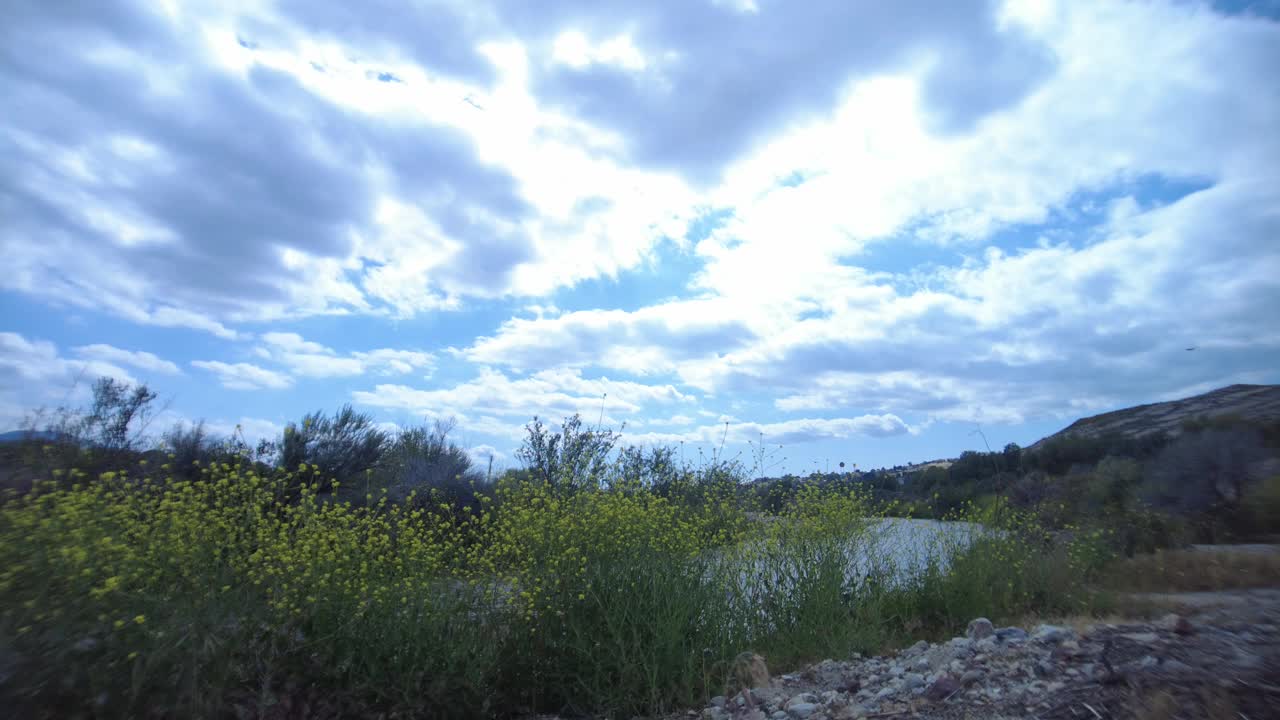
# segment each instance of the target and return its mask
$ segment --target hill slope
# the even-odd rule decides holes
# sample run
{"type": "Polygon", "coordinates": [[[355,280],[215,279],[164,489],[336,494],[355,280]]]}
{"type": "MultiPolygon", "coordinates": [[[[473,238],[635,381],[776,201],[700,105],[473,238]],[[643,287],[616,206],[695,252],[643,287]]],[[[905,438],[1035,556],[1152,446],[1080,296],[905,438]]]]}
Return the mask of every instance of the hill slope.
{"type": "Polygon", "coordinates": [[[1183,421],[1202,416],[1236,415],[1249,419],[1264,421],[1280,420],[1280,385],[1232,385],[1203,394],[1178,400],[1142,405],[1092,416],[1078,420],[1063,430],[1041,439],[1027,449],[1036,449],[1052,439],[1072,435],[1087,437],[1095,437],[1114,432],[1130,438],[1137,438],[1160,432],[1178,433],[1183,421]]]}

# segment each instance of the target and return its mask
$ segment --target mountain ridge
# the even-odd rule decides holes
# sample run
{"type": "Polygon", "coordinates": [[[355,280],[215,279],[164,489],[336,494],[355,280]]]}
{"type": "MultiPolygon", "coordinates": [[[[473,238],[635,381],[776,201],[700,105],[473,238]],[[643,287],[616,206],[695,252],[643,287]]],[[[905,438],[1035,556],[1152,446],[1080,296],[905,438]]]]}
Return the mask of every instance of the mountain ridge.
{"type": "Polygon", "coordinates": [[[1072,436],[1091,438],[1113,433],[1132,438],[1140,438],[1158,433],[1179,434],[1184,421],[1195,418],[1233,415],[1256,421],[1280,421],[1280,385],[1258,385],[1234,384],[1201,394],[1175,400],[1138,405],[1078,419],[1064,429],[1040,439],[1025,450],[1039,449],[1052,440],[1072,436]]]}

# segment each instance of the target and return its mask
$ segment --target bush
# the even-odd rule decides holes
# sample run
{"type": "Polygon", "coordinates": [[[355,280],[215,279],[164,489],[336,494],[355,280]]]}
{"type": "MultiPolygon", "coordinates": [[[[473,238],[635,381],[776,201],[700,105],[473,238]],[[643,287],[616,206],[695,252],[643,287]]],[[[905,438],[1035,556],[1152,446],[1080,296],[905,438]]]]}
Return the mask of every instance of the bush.
{"type": "MultiPolygon", "coordinates": [[[[619,716],[667,713],[724,692],[742,652],[759,651],[777,669],[803,661],[879,650],[889,643],[955,633],[976,614],[1007,620],[1035,611],[1081,610],[1090,554],[1054,546],[1028,516],[994,501],[958,516],[989,527],[936,525],[938,538],[904,551],[900,523],[864,489],[803,485],[774,518],[760,519],[740,499],[730,462],[687,473],[689,492],[660,493],[651,482],[622,483],[596,462],[612,439],[567,423],[569,442],[543,440],[559,470],[510,473],[471,503],[397,503],[389,493],[366,506],[318,499],[331,483],[317,464],[270,472],[242,461],[203,465],[197,479],[173,479],[165,466],[149,466],[128,478],[109,472],[92,481],[76,470],[0,506],[0,645],[11,670],[0,683],[0,700],[20,714],[203,717],[283,715],[298,710],[332,716],[475,716],[565,712],[619,716]]],[[[445,469],[463,467],[445,427],[404,433],[383,457],[382,472],[414,467],[414,458],[434,461],[422,483],[446,482],[445,469]]],[[[299,432],[318,449],[334,438],[366,438],[357,419],[340,412],[332,421],[310,415],[299,432]]],[[[198,432],[183,431],[189,448],[207,447],[198,432]]]]}
{"type": "Polygon", "coordinates": [[[454,426],[453,421],[437,421],[431,429],[420,427],[403,430],[390,442],[375,474],[379,479],[379,485],[387,489],[393,502],[407,501],[412,494],[417,506],[446,504],[457,508],[468,507],[479,509],[477,493],[484,491],[485,479],[474,466],[466,450],[451,442],[448,437],[454,426]]]}
{"type": "Polygon", "coordinates": [[[1243,503],[1244,517],[1249,531],[1254,534],[1271,534],[1280,533],[1280,474],[1269,478],[1252,487],[1247,493],[1243,503]]]}
{"type": "Polygon", "coordinates": [[[300,424],[290,423],[286,426],[280,446],[280,459],[284,468],[291,469],[306,465],[319,467],[322,487],[327,489],[329,481],[349,482],[377,465],[387,444],[388,435],[376,427],[370,415],[354,411],[350,405],[344,405],[331,419],[319,411],[305,416],[300,424]]]}
{"type": "Polygon", "coordinates": [[[1250,429],[1210,429],[1181,436],[1161,451],[1149,467],[1144,489],[1154,506],[1182,512],[1196,512],[1210,508],[1233,507],[1242,500],[1248,479],[1248,465],[1266,456],[1260,433],[1250,429]]]}
{"type": "Polygon", "coordinates": [[[610,430],[584,429],[580,415],[576,414],[565,419],[558,434],[552,432],[536,417],[526,428],[527,436],[515,455],[540,481],[560,491],[572,491],[580,489],[600,487],[607,482],[611,463],[608,457],[621,436],[610,430]]]}

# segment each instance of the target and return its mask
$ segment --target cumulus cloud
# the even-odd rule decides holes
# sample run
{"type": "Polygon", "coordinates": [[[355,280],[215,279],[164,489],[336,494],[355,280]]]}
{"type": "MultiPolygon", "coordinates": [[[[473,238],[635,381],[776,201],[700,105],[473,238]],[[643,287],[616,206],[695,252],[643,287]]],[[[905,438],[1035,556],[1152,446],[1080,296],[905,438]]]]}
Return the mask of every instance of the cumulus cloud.
{"type": "Polygon", "coordinates": [[[227,363],[219,361],[192,361],[191,366],[212,372],[224,388],[242,390],[284,389],[293,386],[293,380],[290,376],[247,363],[227,363]]]}
{"type": "Polygon", "coordinates": [[[42,408],[73,407],[90,399],[90,386],[100,377],[109,377],[131,384],[139,382],[129,372],[110,360],[90,355],[82,359],[71,359],[63,357],[54,343],[46,340],[28,338],[14,332],[0,332],[0,423],[12,426],[19,424],[30,413],[42,408]]]}
{"type": "MultiPolygon", "coordinates": [[[[700,436],[722,407],[796,440],[909,434],[935,420],[1016,422],[1135,402],[1235,381],[1268,380],[1280,342],[1268,312],[1280,304],[1279,205],[1280,23],[1256,14],[1225,15],[1204,2],[1149,2],[759,3],[483,2],[364,8],[288,0],[269,5],[120,4],[65,14],[51,3],[19,2],[1,27],[0,91],[13,109],[0,128],[0,250],[8,262],[0,287],[56,308],[96,309],[150,328],[195,329],[225,341],[248,340],[255,363],[195,362],[230,387],[287,389],[295,380],[443,374],[441,384],[395,379],[354,394],[367,407],[463,418],[469,431],[510,439],[517,418],[577,412],[700,436]],[[360,349],[315,343],[270,323],[326,313],[335,322],[426,317],[462,309],[487,322],[449,336],[439,357],[411,348],[360,349]],[[611,281],[640,267],[660,275],[661,293],[611,281]]],[[[9,334],[5,372],[26,382],[57,383],[78,369],[171,373],[177,366],[149,354],[86,344],[68,361],[50,344],[9,334]]]]}
{"type": "Polygon", "coordinates": [[[259,356],[285,366],[293,375],[314,378],[346,377],[367,374],[388,375],[407,374],[415,371],[430,370],[435,360],[431,354],[419,351],[386,348],[341,354],[326,346],[306,340],[296,333],[270,332],[260,336],[264,344],[255,350],[259,356]]]}
{"type": "Polygon", "coordinates": [[[394,409],[431,417],[458,416],[464,429],[482,432],[473,415],[507,418],[496,422],[506,423],[505,435],[520,422],[539,416],[554,420],[577,413],[589,416],[604,412],[626,416],[656,405],[691,402],[692,398],[668,384],[650,385],[636,382],[584,377],[579,371],[565,368],[542,371],[525,377],[514,377],[495,369],[482,367],[476,378],[452,387],[429,390],[394,384],[379,384],[371,391],[358,391],[352,394],[355,401],[366,406],[394,409]]]}
{"type": "Polygon", "coordinates": [[[548,360],[553,347],[566,347],[565,360],[637,373],[653,367],[707,393],[773,397],[778,410],[865,410],[919,413],[942,420],[983,418],[1014,422],[1142,399],[1165,390],[1255,376],[1277,343],[1263,316],[1277,298],[1277,175],[1268,158],[1280,155],[1280,140],[1262,128],[1280,121],[1280,95],[1270,88],[1270,68],[1280,61],[1280,25],[1258,18],[1224,17],[1192,5],[1048,4],[1042,14],[1005,17],[1062,62],[1020,101],[963,130],[940,133],[930,118],[929,77],[914,68],[854,85],[827,114],[780,133],[738,160],[712,197],[734,212],[695,249],[706,262],[693,285],[711,299],[679,300],[631,312],[567,314],[557,319],[512,321],[468,349],[466,356],[516,365],[548,360]],[[676,323],[752,330],[716,351],[688,354],[674,339],[676,323]],[[910,244],[903,254],[942,256],[947,261],[887,272],[874,270],[876,256],[910,244]],[[1126,192],[1183,184],[1195,186],[1164,201],[1137,201],[1126,192]],[[1083,193],[1115,196],[1108,213],[1093,212],[1083,193]],[[1200,340],[1218,344],[1215,352],[1188,359],[1181,349],[1200,340]],[[1023,233],[1018,245],[984,248],[999,231],[1023,233]],[[1219,77],[1225,66],[1233,82],[1203,83],[1194,78],[1219,77]],[[632,330],[644,322],[658,326],[646,336],[632,330]]]}
{"type": "Polygon", "coordinates": [[[131,366],[139,369],[167,375],[178,375],[182,372],[177,365],[171,361],[165,360],[150,352],[125,350],[106,344],[93,344],[75,348],[75,352],[82,357],[114,364],[131,366]]]}
{"type": "Polygon", "coordinates": [[[626,433],[625,440],[630,443],[667,445],[680,442],[719,444],[723,442],[729,444],[740,444],[759,441],[762,436],[768,444],[798,445],[828,439],[847,439],[860,437],[881,438],[919,432],[918,428],[911,426],[893,413],[843,418],[800,418],[768,423],[748,422],[733,422],[702,426],[683,432],[626,433]]]}

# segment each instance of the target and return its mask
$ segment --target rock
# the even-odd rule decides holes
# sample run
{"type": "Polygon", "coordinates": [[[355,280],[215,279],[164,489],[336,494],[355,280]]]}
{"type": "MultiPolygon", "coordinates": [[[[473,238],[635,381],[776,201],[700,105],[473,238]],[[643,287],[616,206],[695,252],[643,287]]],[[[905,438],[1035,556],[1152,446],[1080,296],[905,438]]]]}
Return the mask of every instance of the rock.
{"type": "Polygon", "coordinates": [[[892,696],[897,692],[895,688],[891,686],[886,686],[875,694],[875,698],[880,700],[888,698],[892,696]]]}
{"type": "Polygon", "coordinates": [[[1182,662],[1175,659],[1168,659],[1160,664],[1160,668],[1161,672],[1169,675],[1182,676],[1188,676],[1196,674],[1196,670],[1190,666],[1182,662]]]}
{"type": "Polygon", "coordinates": [[[971,640],[980,640],[992,636],[995,631],[994,627],[990,620],[983,618],[977,618],[970,622],[966,631],[966,637],[971,640]]]}
{"type": "Polygon", "coordinates": [[[740,716],[740,720],[768,720],[768,716],[761,709],[752,709],[740,716]]]}
{"type": "Polygon", "coordinates": [[[1133,633],[1120,633],[1118,637],[1140,644],[1150,645],[1156,643],[1159,638],[1156,633],[1148,632],[1135,632],[1133,633]]]}
{"type": "Polygon", "coordinates": [[[744,652],[735,658],[734,673],[740,687],[751,688],[769,687],[770,683],[770,676],[764,658],[757,653],[744,652]]]}
{"type": "Polygon", "coordinates": [[[917,642],[901,653],[906,657],[913,657],[921,654],[925,652],[930,648],[930,644],[926,641],[921,640],[917,642]]]}
{"type": "Polygon", "coordinates": [[[710,699],[710,705],[714,707],[721,708],[725,707],[727,703],[727,699],[723,696],[715,696],[710,699]]]}
{"type": "Polygon", "coordinates": [[[787,720],[789,716],[787,712],[783,711],[775,711],[770,717],[774,720],[787,720]]]}
{"type": "Polygon", "coordinates": [[[842,693],[835,691],[827,691],[822,693],[820,700],[823,705],[829,707],[841,707],[847,703],[847,698],[842,693]]]}
{"type": "Polygon", "coordinates": [[[801,702],[799,703],[789,703],[784,717],[796,718],[798,720],[803,720],[809,717],[818,711],[820,706],[815,703],[807,702],[801,702]]]}
{"type": "Polygon", "coordinates": [[[730,712],[720,707],[710,707],[705,709],[702,716],[708,720],[729,720],[732,716],[730,712]]]}
{"type": "Polygon", "coordinates": [[[1122,664],[1119,669],[1121,674],[1132,673],[1132,672],[1141,671],[1153,668],[1158,664],[1158,660],[1154,656],[1147,655],[1122,664]]]}
{"type": "Polygon", "coordinates": [[[960,679],[960,683],[965,686],[982,680],[985,676],[984,671],[976,668],[964,672],[960,679]]]}
{"type": "Polygon", "coordinates": [[[819,702],[819,698],[811,692],[802,692],[791,697],[786,703],[784,707],[789,710],[793,705],[800,704],[816,704],[819,702]]]}
{"type": "Polygon", "coordinates": [[[1008,643],[1025,642],[1028,638],[1028,634],[1025,630],[1015,627],[1006,627],[994,631],[996,639],[1002,643],[1008,643]]]}
{"type": "Polygon", "coordinates": [[[1048,644],[1055,644],[1074,637],[1074,632],[1067,628],[1051,625],[1041,624],[1032,632],[1031,638],[1037,642],[1048,644]]]}
{"type": "Polygon", "coordinates": [[[894,678],[901,677],[905,672],[903,667],[895,664],[891,667],[889,671],[889,675],[894,678]]]}
{"type": "Polygon", "coordinates": [[[859,720],[868,716],[871,711],[863,705],[857,704],[851,704],[842,708],[833,716],[835,720],[859,720]]]}
{"type": "Polygon", "coordinates": [[[961,681],[949,675],[945,675],[940,677],[931,684],[925,694],[926,698],[934,702],[939,702],[951,696],[960,690],[962,686],[961,681]]]}
{"type": "Polygon", "coordinates": [[[918,672],[925,672],[931,668],[930,660],[926,657],[920,657],[915,660],[912,665],[912,669],[918,672]]]}
{"type": "Polygon", "coordinates": [[[923,675],[919,673],[911,672],[913,673],[906,673],[902,679],[902,689],[909,691],[925,685],[925,679],[923,675]]]}
{"type": "Polygon", "coordinates": [[[1160,629],[1172,632],[1181,635],[1188,635],[1194,632],[1194,628],[1191,622],[1185,617],[1176,613],[1169,613],[1160,619],[1156,625],[1160,629]]]}

